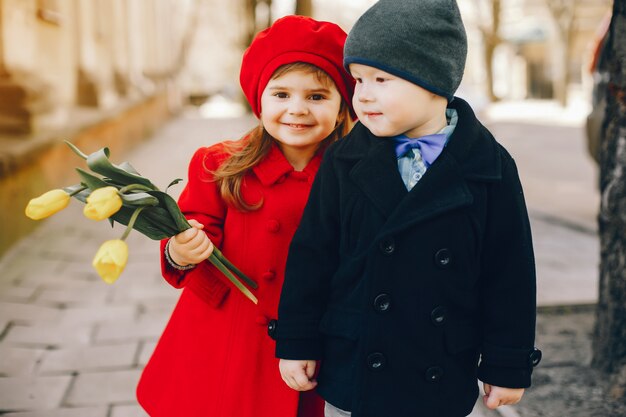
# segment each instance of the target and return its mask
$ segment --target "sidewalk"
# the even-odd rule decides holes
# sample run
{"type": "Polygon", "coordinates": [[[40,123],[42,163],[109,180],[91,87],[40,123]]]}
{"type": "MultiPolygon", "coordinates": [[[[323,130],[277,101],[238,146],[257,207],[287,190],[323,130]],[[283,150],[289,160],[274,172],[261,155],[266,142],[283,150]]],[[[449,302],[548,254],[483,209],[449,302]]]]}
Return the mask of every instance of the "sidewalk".
{"type": "MultiPolygon", "coordinates": [[[[69,208],[49,219],[31,235],[16,243],[0,262],[0,415],[14,417],[145,417],[134,398],[134,387],[179,294],[160,278],[157,244],[136,233],[129,236],[130,257],[126,270],[114,285],[105,285],[91,268],[90,262],[100,244],[107,239],[119,237],[123,229],[82,219],[81,205],[73,201],[69,208]]],[[[538,297],[541,307],[593,304],[596,300],[598,248],[593,212],[597,199],[594,168],[584,153],[581,127],[526,125],[494,118],[486,123],[515,158],[525,187],[535,242],[539,283],[538,297]]],[[[164,188],[174,177],[186,178],[186,166],[193,150],[217,140],[238,137],[256,123],[250,118],[211,120],[181,117],[168,124],[150,140],[125,157],[142,173],[164,188]]],[[[588,338],[591,316],[587,311],[583,321],[576,315],[539,315],[538,344],[558,357],[561,344],[588,338]],[[562,316],[575,328],[565,335],[559,334],[562,316]]],[[[496,412],[483,409],[480,401],[471,417],[518,416],[528,417],[542,414],[526,414],[523,406],[507,407],[496,412]]],[[[572,360],[587,361],[589,343],[583,340],[584,350],[572,349],[572,360]]],[[[560,359],[545,357],[553,372],[559,367],[560,359]]],[[[183,187],[177,185],[172,194],[177,195],[183,187]]],[[[549,415],[571,415],[566,412],[549,415]]]]}

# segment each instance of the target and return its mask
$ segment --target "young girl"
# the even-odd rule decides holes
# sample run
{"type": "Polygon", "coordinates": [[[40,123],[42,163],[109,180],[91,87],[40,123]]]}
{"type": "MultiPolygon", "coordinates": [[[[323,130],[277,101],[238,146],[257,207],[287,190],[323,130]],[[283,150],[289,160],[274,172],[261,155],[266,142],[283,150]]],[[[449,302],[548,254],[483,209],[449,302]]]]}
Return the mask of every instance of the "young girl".
{"type": "Polygon", "coordinates": [[[179,301],[140,380],[137,390],[138,401],[151,416],[272,417],[323,416],[323,401],[313,392],[301,394],[288,388],[281,379],[274,353],[276,343],[267,335],[267,323],[276,316],[289,242],[298,224],[324,149],[329,144],[347,133],[352,123],[351,100],[353,80],[342,67],[343,44],[347,35],[336,25],[300,16],[289,16],[278,20],[269,28],[259,33],[243,56],[240,81],[251,108],[261,123],[241,140],[199,149],[191,159],[188,182],[179,199],[179,205],[194,227],[162,243],[162,269],[165,279],[176,288],[184,287],[179,301]],[[219,247],[228,259],[259,285],[250,291],[259,299],[256,306],[206,260],[214,246],[219,247]]]}

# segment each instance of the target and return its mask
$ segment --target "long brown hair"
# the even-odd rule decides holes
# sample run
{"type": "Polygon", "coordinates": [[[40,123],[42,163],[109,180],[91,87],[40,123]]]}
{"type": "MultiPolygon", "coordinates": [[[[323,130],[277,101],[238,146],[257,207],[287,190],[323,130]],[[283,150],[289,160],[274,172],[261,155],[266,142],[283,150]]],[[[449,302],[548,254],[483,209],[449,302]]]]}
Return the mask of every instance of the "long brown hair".
{"type": "MultiPolygon", "coordinates": [[[[221,196],[227,203],[242,211],[251,211],[260,208],[264,202],[261,200],[255,203],[248,203],[242,198],[241,190],[245,175],[255,166],[265,158],[270,150],[274,139],[261,124],[246,133],[240,141],[224,144],[229,156],[212,174],[219,187],[221,196]]],[[[331,143],[346,135],[352,127],[352,121],[349,107],[342,98],[336,126],[332,133],[319,144],[318,152],[322,151],[331,143]]],[[[272,76],[273,80],[291,71],[299,70],[310,74],[314,74],[320,83],[327,87],[333,86],[334,82],[330,76],[316,66],[301,62],[297,62],[280,66],[272,76]]]]}

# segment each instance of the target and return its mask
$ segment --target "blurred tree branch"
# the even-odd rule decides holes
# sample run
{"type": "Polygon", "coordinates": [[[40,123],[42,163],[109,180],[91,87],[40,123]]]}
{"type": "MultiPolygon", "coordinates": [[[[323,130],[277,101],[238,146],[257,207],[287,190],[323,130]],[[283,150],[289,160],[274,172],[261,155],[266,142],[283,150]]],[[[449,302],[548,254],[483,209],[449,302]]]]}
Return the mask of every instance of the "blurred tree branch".
{"type": "Polygon", "coordinates": [[[553,81],[554,95],[561,105],[565,106],[567,103],[567,90],[570,80],[569,64],[571,56],[571,46],[575,29],[575,14],[578,4],[578,0],[546,0],[546,5],[556,25],[558,46],[555,52],[557,59],[555,63],[556,72],[553,76],[553,81]]]}
{"type": "Polygon", "coordinates": [[[499,34],[500,24],[501,0],[489,0],[487,6],[490,10],[486,13],[481,6],[486,3],[479,1],[474,3],[479,17],[477,25],[483,39],[484,45],[484,59],[486,75],[486,80],[487,94],[491,102],[500,99],[494,94],[493,75],[493,58],[495,50],[502,40],[499,34]]]}

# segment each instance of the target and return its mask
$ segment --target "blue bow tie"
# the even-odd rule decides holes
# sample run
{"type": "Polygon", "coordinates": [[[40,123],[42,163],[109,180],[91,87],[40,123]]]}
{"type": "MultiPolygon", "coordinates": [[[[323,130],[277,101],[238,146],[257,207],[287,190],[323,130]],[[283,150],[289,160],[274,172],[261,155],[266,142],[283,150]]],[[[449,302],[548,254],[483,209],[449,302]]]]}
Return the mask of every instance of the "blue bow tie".
{"type": "Polygon", "coordinates": [[[410,150],[415,148],[419,149],[423,159],[429,167],[442,151],[446,143],[447,137],[446,133],[438,133],[415,138],[409,138],[402,135],[391,139],[395,145],[395,149],[396,157],[399,158],[405,155],[410,150]]]}

